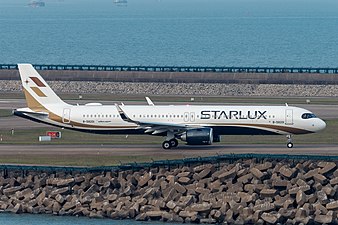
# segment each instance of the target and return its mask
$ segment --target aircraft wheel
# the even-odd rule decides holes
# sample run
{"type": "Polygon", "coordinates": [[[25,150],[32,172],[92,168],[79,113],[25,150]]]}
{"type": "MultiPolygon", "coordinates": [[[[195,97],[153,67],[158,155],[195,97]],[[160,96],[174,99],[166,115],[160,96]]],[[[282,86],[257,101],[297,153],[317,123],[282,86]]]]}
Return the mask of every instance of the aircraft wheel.
{"type": "Polygon", "coordinates": [[[172,147],[170,142],[168,141],[164,141],[162,144],[163,149],[170,149],[172,147]]]}
{"type": "Polygon", "coordinates": [[[178,146],[178,142],[177,139],[172,139],[168,142],[170,142],[171,147],[177,147],[178,146]]]}
{"type": "Polygon", "coordinates": [[[293,148],[293,144],[294,143],[290,142],[288,143],[287,144],[288,149],[289,148],[293,148]]]}

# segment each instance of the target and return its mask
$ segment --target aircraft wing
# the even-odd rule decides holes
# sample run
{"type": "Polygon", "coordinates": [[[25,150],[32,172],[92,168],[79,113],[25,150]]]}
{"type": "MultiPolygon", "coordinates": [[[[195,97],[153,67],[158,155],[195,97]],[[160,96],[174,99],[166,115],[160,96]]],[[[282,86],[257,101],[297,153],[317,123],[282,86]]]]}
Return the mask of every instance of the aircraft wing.
{"type": "Polygon", "coordinates": [[[182,132],[190,129],[202,127],[203,126],[195,125],[183,124],[173,123],[153,122],[149,122],[134,120],[129,117],[128,116],[122,109],[119,105],[116,104],[117,109],[121,117],[124,121],[137,124],[139,129],[145,129],[145,133],[149,133],[154,135],[156,134],[160,134],[165,132],[170,131],[174,133],[180,133],[182,132]]]}

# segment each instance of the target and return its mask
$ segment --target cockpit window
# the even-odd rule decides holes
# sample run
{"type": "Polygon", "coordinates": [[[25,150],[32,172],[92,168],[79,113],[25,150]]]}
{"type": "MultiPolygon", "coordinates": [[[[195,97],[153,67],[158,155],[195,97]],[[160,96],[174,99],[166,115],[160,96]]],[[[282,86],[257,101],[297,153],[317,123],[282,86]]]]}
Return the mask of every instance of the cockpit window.
{"type": "Polygon", "coordinates": [[[305,119],[316,118],[316,115],[311,113],[305,113],[303,114],[302,115],[302,119],[305,119]]]}

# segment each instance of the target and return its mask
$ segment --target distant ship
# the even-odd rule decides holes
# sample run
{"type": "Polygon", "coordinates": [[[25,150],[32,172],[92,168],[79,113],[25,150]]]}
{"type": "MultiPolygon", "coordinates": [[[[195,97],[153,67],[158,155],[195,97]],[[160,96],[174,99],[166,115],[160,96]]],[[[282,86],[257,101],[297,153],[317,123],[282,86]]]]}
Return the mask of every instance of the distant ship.
{"type": "Polygon", "coordinates": [[[28,3],[28,6],[33,7],[44,7],[45,6],[45,2],[41,1],[30,1],[32,2],[28,3]]]}
{"type": "Polygon", "coordinates": [[[113,2],[116,4],[126,4],[129,2],[126,0],[114,0],[113,2]]]}

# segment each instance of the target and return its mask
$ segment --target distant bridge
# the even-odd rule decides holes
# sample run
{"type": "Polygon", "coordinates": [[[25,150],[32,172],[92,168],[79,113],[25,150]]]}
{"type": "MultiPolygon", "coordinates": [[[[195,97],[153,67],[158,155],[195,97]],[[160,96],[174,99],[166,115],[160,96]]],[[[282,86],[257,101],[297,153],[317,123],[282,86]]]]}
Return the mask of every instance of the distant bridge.
{"type": "MultiPolygon", "coordinates": [[[[320,68],[286,67],[210,67],[188,66],[117,66],[95,65],[53,65],[37,64],[33,66],[38,70],[58,70],[81,71],[126,71],[149,72],[193,72],[234,73],[302,73],[333,74],[338,74],[338,68],[320,68]]],[[[14,70],[18,69],[17,64],[0,64],[0,70],[14,70]]]]}

